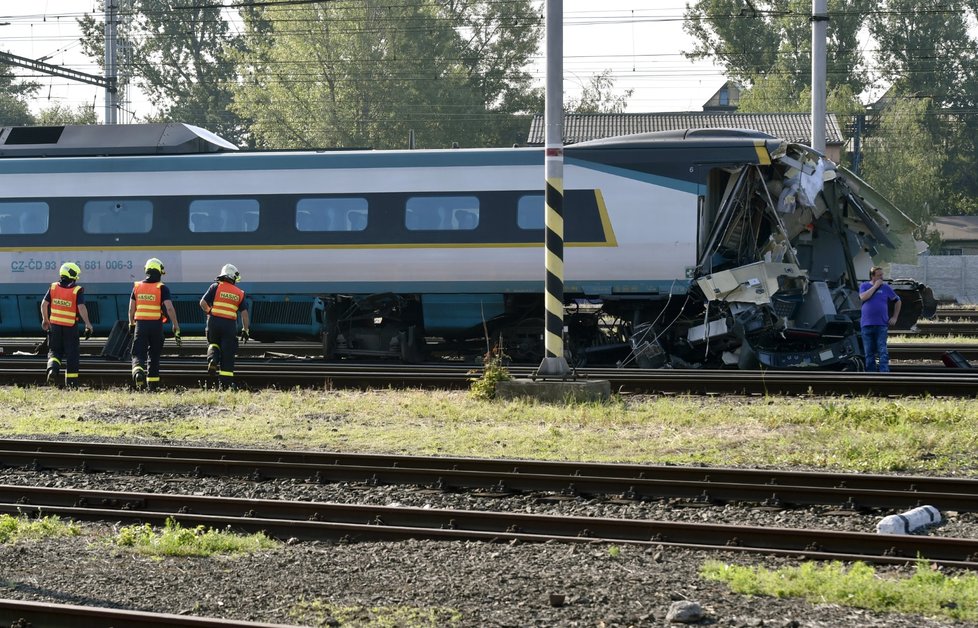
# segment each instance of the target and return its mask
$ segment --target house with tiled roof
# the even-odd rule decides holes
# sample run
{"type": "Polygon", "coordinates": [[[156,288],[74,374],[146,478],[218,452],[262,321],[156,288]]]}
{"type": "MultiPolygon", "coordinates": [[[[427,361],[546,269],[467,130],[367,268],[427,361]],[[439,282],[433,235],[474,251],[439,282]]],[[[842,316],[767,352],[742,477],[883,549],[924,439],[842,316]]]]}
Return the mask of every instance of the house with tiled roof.
{"type": "Polygon", "coordinates": [[[968,215],[957,215],[953,216],[941,216],[933,218],[930,227],[938,232],[942,245],[942,250],[933,252],[945,255],[978,255],[978,216],[968,215]]]}
{"type": "MultiPolygon", "coordinates": [[[[742,113],[719,111],[647,113],[594,113],[580,114],[570,113],[564,115],[563,133],[565,145],[596,139],[629,134],[690,129],[719,128],[754,130],[793,142],[810,144],[811,134],[810,114],[804,113],[742,113]]],[[[829,113],[826,117],[826,156],[839,164],[845,142],[839,122],[835,114],[829,113]]],[[[532,120],[527,142],[530,146],[542,146],[545,141],[545,123],[543,114],[536,114],[532,120]]]]}

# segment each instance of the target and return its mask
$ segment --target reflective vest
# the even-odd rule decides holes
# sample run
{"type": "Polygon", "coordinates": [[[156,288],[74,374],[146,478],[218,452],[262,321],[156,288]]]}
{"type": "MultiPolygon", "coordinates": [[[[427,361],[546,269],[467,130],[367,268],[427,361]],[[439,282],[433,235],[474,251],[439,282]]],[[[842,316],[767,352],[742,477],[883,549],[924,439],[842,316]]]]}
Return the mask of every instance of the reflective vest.
{"type": "Polygon", "coordinates": [[[136,303],[135,314],[135,320],[163,320],[161,305],[162,306],[161,292],[162,282],[147,283],[145,282],[134,282],[134,294],[136,303]]]}
{"type": "Polygon", "coordinates": [[[227,282],[219,281],[215,293],[212,308],[209,314],[220,317],[233,320],[237,320],[237,313],[240,306],[244,299],[245,293],[235,285],[227,282]]]}
{"type": "Polygon", "coordinates": [[[77,307],[77,295],[81,288],[80,286],[68,287],[63,287],[58,283],[52,283],[50,289],[50,319],[51,323],[62,326],[70,327],[76,325],[77,307]]]}

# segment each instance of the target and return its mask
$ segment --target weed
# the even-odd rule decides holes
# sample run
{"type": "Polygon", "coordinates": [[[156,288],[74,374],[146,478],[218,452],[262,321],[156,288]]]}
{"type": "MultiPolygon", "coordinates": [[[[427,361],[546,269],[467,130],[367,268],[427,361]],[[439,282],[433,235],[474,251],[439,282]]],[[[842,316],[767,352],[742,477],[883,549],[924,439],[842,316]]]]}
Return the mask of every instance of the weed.
{"type": "Polygon", "coordinates": [[[490,400],[494,399],[496,395],[496,386],[498,382],[512,380],[511,374],[504,364],[508,357],[503,353],[501,348],[497,345],[491,349],[485,354],[481,376],[473,379],[471,385],[471,390],[474,396],[479,399],[490,400]]]}
{"type": "Polygon", "coordinates": [[[829,564],[805,563],[799,566],[772,570],[761,567],[732,565],[708,560],[700,572],[706,579],[726,582],[735,592],[752,595],[766,595],[780,598],[801,597],[813,603],[833,603],[885,612],[915,613],[965,620],[978,620],[978,576],[972,574],[950,577],[938,571],[925,561],[919,561],[913,574],[907,578],[880,577],[870,565],[858,562],[847,568],[841,563],[835,562],[829,564]]]}
{"type": "Polygon", "coordinates": [[[74,522],[69,521],[65,522],[55,515],[33,520],[29,520],[25,515],[13,516],[6,514],[0,514],[0,543],[12,543],[20,540],[67,536],[77,536],[81,534],[80,527],[74,522]]]}
{"type": "Polygon", "coordinates": [[[191,528],[185,528],[172,518],[168,518],[163,529],[157,533],[149,524],[122,527],[116,536],[115,543],[120,546],[135,548],[140,553],[156,556],[208,556],[219,553],[226,554],[234,554],[250,552],[277,547],[279,544],[262,533],[243,536],[198,526],[191,528]]]}

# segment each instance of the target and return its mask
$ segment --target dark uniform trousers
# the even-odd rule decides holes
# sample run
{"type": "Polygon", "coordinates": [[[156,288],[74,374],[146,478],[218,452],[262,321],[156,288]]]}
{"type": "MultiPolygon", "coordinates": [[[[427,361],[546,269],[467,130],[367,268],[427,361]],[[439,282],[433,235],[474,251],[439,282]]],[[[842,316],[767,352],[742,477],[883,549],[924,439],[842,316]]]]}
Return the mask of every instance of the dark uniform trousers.
{"type": "Polygon", "coordinates": [[[135,332],[132,353],[132,371],[134,375],[139,370],[145,370],[146,376],[147,388],[155,388],[160,378],[160,358],[164,342],[163,322],[159,320],[154,321],[136,320],[135,332]]]}
{"type": "Polygon", "coordinates": [[[220,369],[219,384],[227,386],[233,384],[233,375],[235,358],[238,347],[237,326],[237,321],[212,315],[207,318],[206,333],[208,344],[207,358],[209,362],[219,364],[220,369]]]}
{"type": "Polygon", "coordinates": [[[66,377],[66,383],[71,384],[77,383],[77,378],[79,371],[79,346],[80,340],[78,326],[66,326],[51,324],[48,336],[49,349],[47,366],[50,370],[53,366],[59,371],[64,365],[66,377]]]}

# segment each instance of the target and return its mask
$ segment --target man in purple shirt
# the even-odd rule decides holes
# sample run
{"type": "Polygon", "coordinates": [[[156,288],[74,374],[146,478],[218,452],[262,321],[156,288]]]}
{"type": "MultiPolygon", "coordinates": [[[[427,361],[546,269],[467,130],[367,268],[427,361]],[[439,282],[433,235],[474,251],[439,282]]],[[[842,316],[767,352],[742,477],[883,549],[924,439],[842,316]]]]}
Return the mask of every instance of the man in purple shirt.
{"type": "Polygon", "coordinates": [[[859,296],[862,303],[861,310],[861,327],[865,360],[865,369],[869,372],[889,372],[889,358],[887,348],[887,334],[889,326],[895,324],[899,316],[901,305],[900,299],[889,285],[883,282],[883,269],[874,265],[870,272],[870,281],[861,283],[859,290],[859,296]],[[895,302],[893,316],[889,316],[889,305],[891,301],[895,302]]]}

